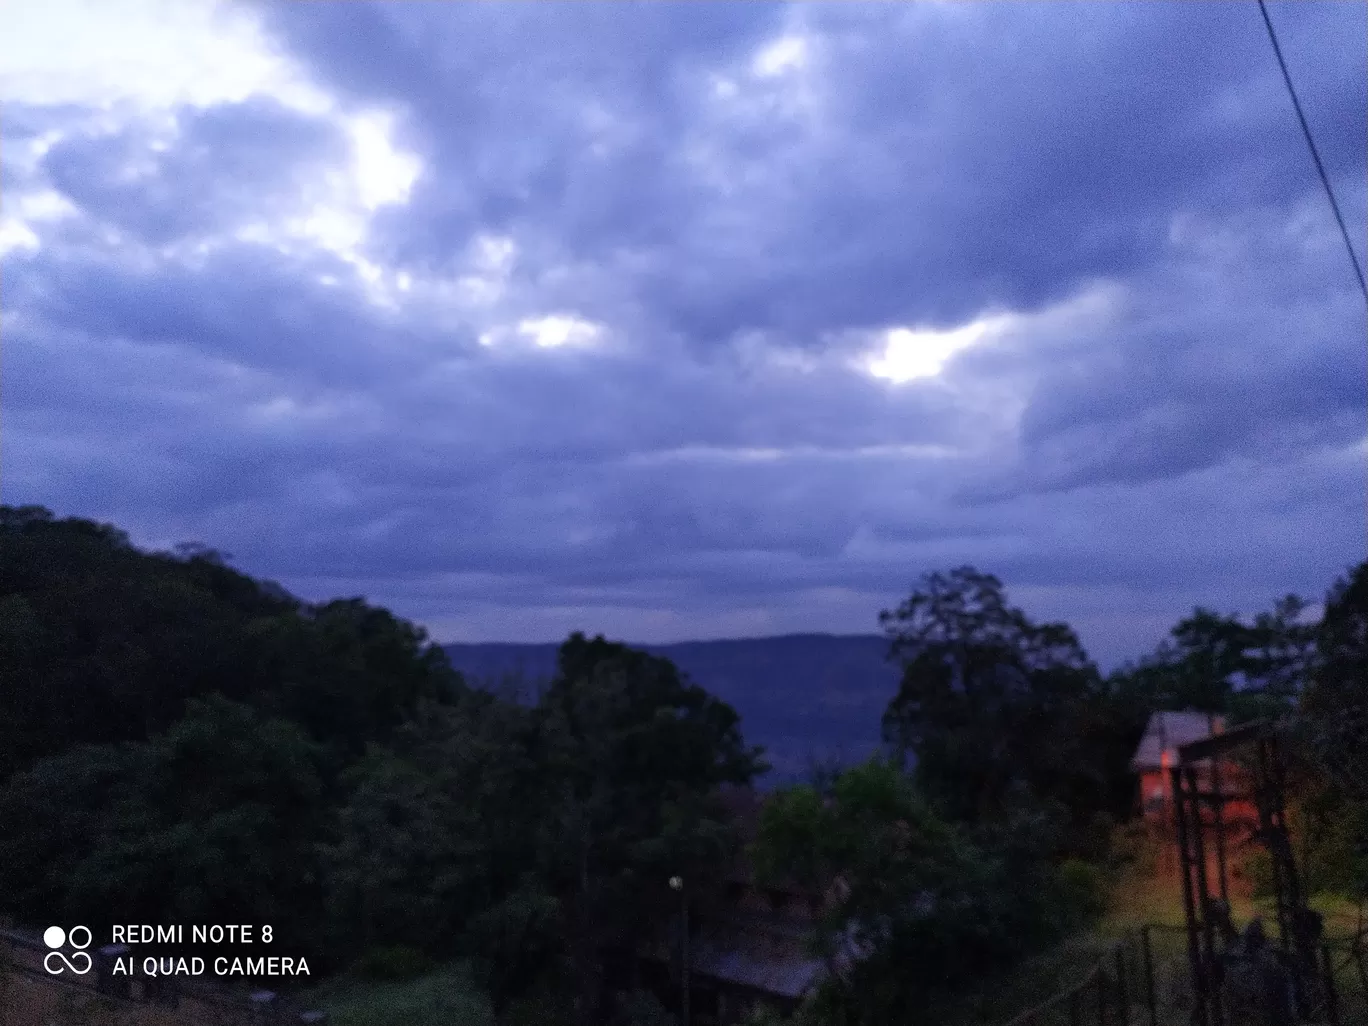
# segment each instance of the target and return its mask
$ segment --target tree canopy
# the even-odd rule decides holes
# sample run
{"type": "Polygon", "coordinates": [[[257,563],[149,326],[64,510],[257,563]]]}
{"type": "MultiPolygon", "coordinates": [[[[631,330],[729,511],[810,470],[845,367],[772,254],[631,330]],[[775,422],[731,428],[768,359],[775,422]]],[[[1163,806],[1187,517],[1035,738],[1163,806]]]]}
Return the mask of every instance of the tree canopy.
{"type": "Polygon", "coordinates": [[[1010,840],[999,837],[986,846],[970,830],[941,818],[895,762],[878,758],[838,774],[827,795],[808,785],[781,791],[766,805],[752,853],[762,879],[796,883],[810,893],[825,896],[814,945],[829,967],[828,979],[816,1001],[823,1021],[860,1024],[898,1022],[923,1013],[928,999],[960,989],[1060,935],[1095,909],[1096,894],[1081,892],[1048,857],[1050,827],[1019,811],[1010,818],[1010,840]]]}
{"type": "Polygon", "coordinates": [[[598,1023],[611,1004],[604,985],[616,959],[631,955],[676,905],[666,881],[680,874],[701,903],[718,887],[739,842],[717,798],[720,787],[747,784],[764,768],[759,750],[745,743],[736,711],[684,678],[669,661],[603,639],[572,635],[561,648],[557,675],[533,705],[467,687],[421,629],[357,598],[310,604],[230,568],[221,554],[193,545],[168,553],[142,553],[117,529],[83,520],[59,520],[43,509],[0,509],[0,912],[27,923],[48,922],[57,911],[97,929],[109,921],[275,923],[293,951],[336,969],[371,953],[412,949],[436,958],[472,958],[499,1014],[538,1002],[598,1023]]]}
{"type": "Polygon", "coordinates": [[[1107,810],[1117,770],[1113,751],[1120,743],[1105,704],[1102,678],[1068,625],[1057,623],[1038,624],[1008,603],[999,579],[964,566],[947,574],[931,573],[902,605],[881,615],[893,657],[902,663],[902,683],[883,718],[884,739],[902,756],[914,755],[917,782],[943,813],[956,820],[990,819],[1004,812],[1016,792],[1025,787],[1042,798],[1057,797],[1076,809],[1107,810]]]}
{"type": "Polygon", "coordinates": [[[1271,611],[1260,612],[1248,624],[1238,616],[1199,607],[1180,621],[1152,654],[1120,670],[1115,676],[1118,688],[1153,707],[1227,713],[1235,722],[1288,713],[1311,675],[1316,655],[1318,625],[1306,619],[1307,602],[1291,593],[1275,602],[1271,611]]]}
{"type": "Polygon", "coordinates": [[[181,554],[140,552],[116,528],[79,519],[57,519],[44,509],[0,507],[0,779],[72,744],[144,741],[181,718],[189,700],[215,693],[289,719],[345,758],[361,752],[367,742],[383,739],[424,699],[451,700],[464,686],[423,630],[357,598],[311,605],[226,566],[219,555],[197,546],[182,547],[181,554]]]}

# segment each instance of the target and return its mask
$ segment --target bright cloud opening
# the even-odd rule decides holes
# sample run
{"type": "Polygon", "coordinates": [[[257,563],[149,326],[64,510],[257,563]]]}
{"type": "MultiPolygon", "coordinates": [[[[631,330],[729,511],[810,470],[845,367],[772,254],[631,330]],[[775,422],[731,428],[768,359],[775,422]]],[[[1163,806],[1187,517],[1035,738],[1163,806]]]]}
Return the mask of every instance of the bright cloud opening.
{"type": "Polygon", "coordinates": [[[795,36],[785,36],[765,46],[755,57],[752,63],[752,71],[759,78],[773,78],[795,70],[800,70],[806,65],[808,56],[808,46],[803,38],[795,36]]]}
{"type": "MultiPolygon", "coordinates": [[[[392,116],[381,109],[347,114],[265,38],[259,19],[245,8],[223,3],[170,0],[131,0],[115,5],[77,0],[55,0],[39,5],[6,1],[4,9],[7,31],[0,39],[0,87],[8,99],[37,104],[69,103],[104,112],[99,123],[115,132],[132,120],[161,127],[167,137],[154,140],[149,153],[123,170],[129,181],[157,171],[156,153],[174,145],[175,109],[182,104],[199,107],[241,102],[263,94],[301,112],[337,122],[351,139],[351,159],[322,176],[294,215],[273,223],[236,226],[221,239],[201,239],[177,250],[199,255],[231,239],[247,238],[288,251],[300,242],[330,251],[352,264],[364,281],[375,286],[382,272],[360,254],[372,213],[381,206],[406,202],[422,167],[417,157],[398,148],[391,140],[392,116]]],[[[0,251],[39,246],[36,221],[68,214],[30,196],[10,197],[0,229],[0,251]]],[[[6,158],[31,167],[62,134],[50,133],[19,151],[9,146],[6,158]]]]}
{"type": "Polygon", "coordinates": [[[601,331],[600,326],[573,316],[563,315],[552,315],[539,318],[521,320],[518,325],[519,333],[530,339],[538,346],[544,348],[553,348],[568,345],[583,345],[591,343],[597,339],[601,331]]]}
{"type": "Polygon", "coordinates": [[[200,106],[239,101],[264,91],[295,107],[317,112],[330,106],[326,96],[310,85],[265,39],[258,20],[246,9],[235,5],[179,0],[126,0],[115,5],[101,0],[46,0],[42,3],[5,0],[3,7],[5,31],[0,37],[0,90],[7,100],[38,104],[70,103],[108,109],[123,101],[145,108],[170,108],[183,103],[200,106]]]}
{"type": "Polygon", "coordinates": [[[421,169],[421,162],[413,155],[398,150],[391,141],[392,118],[387,114],[372,111],[349,119],[347,127],[354,149],[353,179],[360,202],[369,211],[383,205],[405,202],[421,169]]]}
{"type": "Polygon", "coordinates": [[[52,189],[25,194],[12,201],[5,203],[5,214],[0,219],[0,255],[17,248],[36,249],[40,244],[39,237],[31,226],[38,222],[66,217],[75,213],[75,207],[63,196],[52,189]]]}
{"type": "Polygon", "coordinates": [[[883,332],[884,352],[866,361],[865,368],[873,376],[897,383],[939,375],[948,361],[957,353],[1008,327],[1014,319],[1010,314],[980,319],[951,330],[918,329],[896,327],[883,332]]]}
{"type": "Polygon", "coordinates": [[[548,349],[591,345],[601,339],[603,332],[603,325],[589,321],[574,315],[561,313],[521,319],[514,324],[502,324],[491,327],[480,333],[478,337],[480,344],[486,347],[503,346],[520,342],[529,343],[538,348],[548,349]]]}

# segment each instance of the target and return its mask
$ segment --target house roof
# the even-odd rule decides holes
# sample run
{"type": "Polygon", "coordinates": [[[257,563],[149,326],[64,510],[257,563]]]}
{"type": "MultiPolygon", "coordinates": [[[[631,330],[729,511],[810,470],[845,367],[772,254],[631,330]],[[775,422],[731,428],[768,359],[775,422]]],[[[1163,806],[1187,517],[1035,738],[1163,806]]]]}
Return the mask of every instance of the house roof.
{"type": "Polygon", "coordinates": [[[1209,737],[1214,733],[1221,733],[1224,728],[1224,718],[1203,712],[1189,711],[1163,711],[1153,713],[1131,762],[1133,771],[1142,772],[1163,768],[1165,764],[1163,754],[1168,751],[1168,766],[1177,766],[1177,747],[1209,737]]]}
{"type": "Polygon", "coordinates": [[[799,951],[776,949],[768,945],[747,944],[739,938],[733,938],[730,943],[702,942],[690,951],[690,967],[693,972],[722,981],[790,999],[800,998],[819,982],[826,972],[822,961],[799,951]]]}
{"type": "MultiPolygon", "coordinates": [[[[731,916],[730,921],[709,923],[692,941],[689,948],[689,968],[693,975],[785,998],[798,999],[822,981],[827,971],[824,962],[809,952],[810,929],[784,928],[739,916],[731,916]]],[[[659,937],[639,949],[643,957],[668,964],[678,957],[677,937],[668,939],[659,937]]]]}

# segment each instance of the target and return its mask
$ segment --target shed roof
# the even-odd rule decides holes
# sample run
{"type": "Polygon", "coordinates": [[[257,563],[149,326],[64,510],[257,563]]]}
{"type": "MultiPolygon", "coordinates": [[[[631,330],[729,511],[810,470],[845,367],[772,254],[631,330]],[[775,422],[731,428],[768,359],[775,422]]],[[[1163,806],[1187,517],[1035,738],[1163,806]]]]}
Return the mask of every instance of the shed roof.
{"type": "Polygon", "coordinates": [[[1177,748],[1224,731],[1224,717],[1197,711],[1162,711],[1153,713],[1131,762],[1132,769],[1138,773],[1163,768],[1163,752],[1168,751],[1168,766],[1178,765],[1177,748]]]}
{"type": "Polygon", "coordinates": [[[725,944],[703,941],[690,952],[690,969],[695,973],[762,992],[792,999],[800,998],[819,982],[826,972],[822,961],[802,953],[765,950],[744,944],[725,944]]]}
{"type": "MultiPolygon", "coordinates": [[[[734,917],[732,922],[713,923],[692,940],[689,950],[689,967],[694,975],[784,998],[799,999],[819,983],[827,972],[824,962],[813,956],[806,947],[811,931],[781,929],[759,922],[746,922],[744,917],[734,917]]],[[[670,963],[678,956],[677,937],[669,939],[660,937],[642,947],[640,954],[653,961],[670,963]]]]}

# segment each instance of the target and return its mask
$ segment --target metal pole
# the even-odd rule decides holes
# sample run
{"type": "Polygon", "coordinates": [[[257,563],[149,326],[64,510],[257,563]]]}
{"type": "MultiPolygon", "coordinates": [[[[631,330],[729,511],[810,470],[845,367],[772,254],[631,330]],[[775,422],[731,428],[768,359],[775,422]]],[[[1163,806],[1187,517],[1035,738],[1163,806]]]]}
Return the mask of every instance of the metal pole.
{"type": "MultiPolygon", "coordinates": [[[[1225,844],[1224,811],[1225,798],[1222,792],[1222,784],[1220,770],[1220,759],[1218,755],[1213,755],[1211,761],[1211,775],[1213,794],[1216,853],[1218,869],[1219,895],[1222,901],[1229,903],[1225,844]]],[[[1213,714],[1210,720],[1210,731],[1213,737],[1216,733],[1216,719],[1213,714]]]]}
{"type": "Polygon", "coordinates": [[[1285,771],[1276,737],[1271,736],[1261,740],[1260,759],[1266,781],[1268,840],[1273,859],[1280,931],[1283,936],[1283,949],[1293,968],[1293,991],[1298,1010],[1303,1014],[1308,1010],[1312,996],[1309,992],[1315,985],[1317,955],[1314,944],[1306,934],[1304,918],[1307,907],[1296,866],[1286,822],[1285,799],[1285,771]]]}
{"type": "Polygon", "coordinates": [[[1121,1016],[1119,1021],[1125,1026],[1129,1026],[1130,1016],[1130,1005],[1125,962],[1125,941],[1118,944],[1116,951],[1116,964],[1118,987],[1118,996],[1121,1016]]]}
{"type": "Polygon", "coordinates": [[[689,927],[687,894],[681,887],[682,917],[682,976],[683,980],[682,995],[682,1026],[690,1026],[690,991],[691,987],[689,959],[689,927]]]}
{"type": "Polygon", "coordinates": [[[1223,1017],[1220,1005],[1220,993],[1215,976],[1215,947],[1213,926],[1210,913],[1211,898],[1207,870],[1205,846],[1203,842],[1204,826],[1202,819],[1199,784],[1195,770],[1189,767],[1187,771],[1188,785],[1192,796],[1196,822],[1193,830],[1194,850],[1197,872],[1197,880],[1200,891],[1201,929],[1203,947],[1202,958],[1205,1000],[1210,1004],[1211,1010],[1207,1015],[1212,1022],[1220,1023],[1223,1017]]]}
{"type": "Polygon", "coordinates": [[[1151,943],[1150,936],[1150,926],[1147,924],[1141,927],[1141,934],[1146,1001],[1150,1026],[1158,1026],[1151,943]]]}
{"type": "Polygon", "coordinates": [[[1183,770],[1176,766],[1170,769],[1175,818],[1187,929],[1188,948],[1192,980],[1196,998],[1193,1019],[1196,1026],[1207,1026],[1208,1012],[1201,951],[1197,931],[1197,923],[1186,817],[1183,770]]]}
{"type": "Polygon", "coordinates": [[[669,879],[669,887],[679,893],[681,898],[680,937],[681,977],[681,1018],[682,1026],[690,1026],[690,990],[688,909],[687,894],[682,876],[675,875],[669,879]]]}
{"type": "Polygon", "coordinates": [[[1340,1026],[1340,1021],[1337,995],[1334,978],[1333,953],[1328,945],[1322,945],[1324,983],[1328,1018],[1330,1026],[1340,1026]]]}
{"type": "Polygon", "coordinates": [[[1077,987],[1069,994],[1069,1022],[1070,1026],[1081,1026],[1080,1019],[1080,991],[1077,987]]]}

